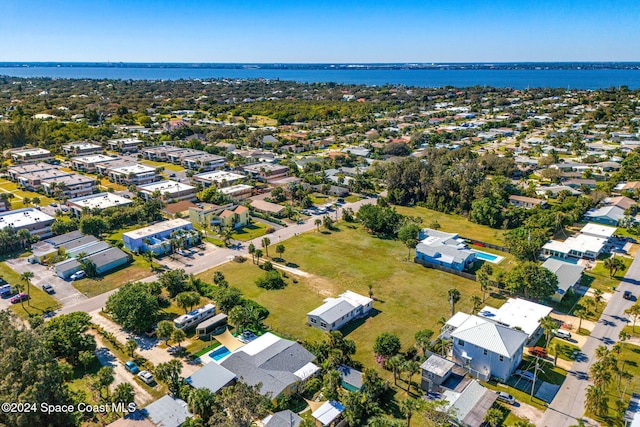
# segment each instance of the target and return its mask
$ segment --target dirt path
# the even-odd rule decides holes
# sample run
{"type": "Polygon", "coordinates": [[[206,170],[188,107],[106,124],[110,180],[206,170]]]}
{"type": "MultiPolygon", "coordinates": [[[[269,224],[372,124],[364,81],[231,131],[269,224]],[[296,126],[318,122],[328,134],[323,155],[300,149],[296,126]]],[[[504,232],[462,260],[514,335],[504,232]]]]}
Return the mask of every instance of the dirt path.
{"type": "Polygon", "coordinates": [[[143,407],[154,400],[153,396],[144,389],[137,381],[134,375],[127,371],[124,366],[107,347],[105,347],[100,335],[96,333],[93,333],[97,343],[96,355],[98,359],[103,366],[109,366],[113,368],[114,381],[110,388],[112,392],[118,384],[125,383],[125,382],[130,384],[133,388],[135,395],[135,402],[139,407],[143,407]]]}
{"type": "Polygon", "coordinates": [[[290,267],[277,263],[273,263],[274,267],[286,272],[300,277],[304,277],[311,288],[315,291],[321,296],[330,297],[335,295],[334,288],[335,285],[330,281],[324,278],[307,272],[299,269],[290,267]]]}
{"type": "Polygon", "coordinates": [[[518,406],[512,405],[509,407],[514,415],[529,420],[529,422],[536,424],[543,416],[544,412],[526,403],[518,402],[518,406]]]}

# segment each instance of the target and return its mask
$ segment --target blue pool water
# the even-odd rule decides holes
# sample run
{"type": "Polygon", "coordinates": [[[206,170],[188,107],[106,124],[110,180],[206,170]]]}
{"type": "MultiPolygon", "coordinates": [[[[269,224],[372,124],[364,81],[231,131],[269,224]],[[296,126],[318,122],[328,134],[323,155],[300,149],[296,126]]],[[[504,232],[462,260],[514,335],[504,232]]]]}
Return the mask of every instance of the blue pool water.
{"type": "Polygon", "coordinates": [[[213,350],[210,354],[209,352],[209,357],[216,361],[218,361],[230,354],[231,354],[231,351],[226,348],[227,347],[221,346],[213,350]]]}
{"type": "Polygon", "coordinates": [[[481,260],[496,264],[499,264],[505,258],[502,256],[493,254],[473,249],[470,250],[475,253],[477,258],[481,260]]]}

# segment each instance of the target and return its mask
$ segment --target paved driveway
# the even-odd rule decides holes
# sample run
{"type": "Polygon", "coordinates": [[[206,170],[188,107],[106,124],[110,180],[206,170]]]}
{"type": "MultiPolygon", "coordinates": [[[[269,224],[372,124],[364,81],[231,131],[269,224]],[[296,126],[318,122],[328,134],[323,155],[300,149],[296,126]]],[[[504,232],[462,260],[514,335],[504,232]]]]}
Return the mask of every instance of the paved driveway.
{"type": "Polygon", "coordinates": [[[589,377],[589,368],[595,360],[595,349],[600,345],[612,346],[617,341],[620,332],[629,321],[624,311],[635,303],[622,298],[623,292],[628,290],[638,295],[640,287],[640,259],[636,258],[631,265],[624,278],[611,297],[604,311],[589,337],[582,348],[583,356],[574,362],[562,387],[537,425],[543,427],[568,427],[576,424],[576,420],[584,415],[586,387],[591,383],[589,377]]]}
{"type": "Polygon", "coordinates": [[[10,267],[20,274],[29,271],[33,272],[34,276],[31,282],[32,286],[36,286],[40,288],[43,284],[47,283],[52,285],[55,291],[53,295],[63,306],[74,304],[85,300],[88,298],[80,292],[73,286],[71,282],[66,281],[55,274],[54,270],[39,264],[30,264],[26,258],[16,258],[5,261],[10,267]]]}

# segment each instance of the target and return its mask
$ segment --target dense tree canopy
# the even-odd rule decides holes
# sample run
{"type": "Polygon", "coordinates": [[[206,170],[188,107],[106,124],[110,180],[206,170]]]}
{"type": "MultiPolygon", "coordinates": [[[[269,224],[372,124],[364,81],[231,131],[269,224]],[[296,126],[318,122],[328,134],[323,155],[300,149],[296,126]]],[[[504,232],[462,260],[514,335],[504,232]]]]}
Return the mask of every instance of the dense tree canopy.
{"type": "Polygon", "coordinates": [[[129,282],[123,286],[116,292],[109,297],[106,303],[106,310],[111,313],[115,321],[119,323],[124,329],[136,332],[142,332],[150,329],[157,319],[159,308],[157,297],[152,294],[148,284],[140,282],[129,282]]]}

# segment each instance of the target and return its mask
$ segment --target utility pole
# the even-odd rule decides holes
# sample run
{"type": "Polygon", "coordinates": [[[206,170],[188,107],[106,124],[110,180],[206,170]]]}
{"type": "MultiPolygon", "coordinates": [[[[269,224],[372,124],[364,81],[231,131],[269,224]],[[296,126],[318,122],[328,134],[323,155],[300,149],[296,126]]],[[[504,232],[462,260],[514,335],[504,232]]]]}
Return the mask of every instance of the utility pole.
{"type": "Polygon", "coordinates": [[[539,368],[539,358],[540,357],[536,356],[536,364],[534,368],[534,377],[532,385],[532,387],[530,395],[530,400],[532,400],[534,395],[535,386],[537,379],[537,375],[538,371],[544,372],[543,370],[539,368]]]}

